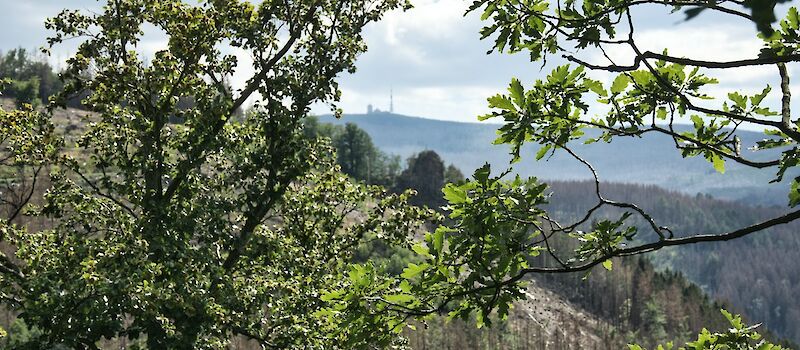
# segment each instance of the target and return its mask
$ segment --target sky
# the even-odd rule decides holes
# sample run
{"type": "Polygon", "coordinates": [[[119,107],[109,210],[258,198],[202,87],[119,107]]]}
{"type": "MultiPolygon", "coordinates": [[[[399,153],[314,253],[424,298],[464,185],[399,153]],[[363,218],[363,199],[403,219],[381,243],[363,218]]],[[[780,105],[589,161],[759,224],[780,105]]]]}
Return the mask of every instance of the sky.
{"type": "MultiPolygon", "coordinates": [[[[477,14],[463,15],[470,2],[463,0],[415,0],[413,10],[389,12],[380,22],[368,25],[364,35],[370,50],[359,58],[356,73],[339,76],[342,93],[341,108],[347,113],[365,113],[368,103],[383,110],[389,109],[390,91],[393,96],[395,113],[437,119],[470,122],[476,121],[477,116],[488,112],[486,98],[504,91],[512,77],[517,77],[529,85],[545,76],[554,65],[563,64],[564,60],[554,59],[545,67],[529,61],[526,54],[486,54],[492,41],[480,41],[478,32],[482,25],[477,14]]],[[[637,27],[637,43],[647,49],[660,52],[668,46],[670,54],[700,59],[730,60],[756,57],[761,44],[751,23],[703,14],[694,20],[686,22],[680,13],[669,15],[668,9],[660,7],[646,8],[634,13],[637,27]]],[[[44,20],[66,7],[90,11],[98,7],[99,2],[92,0],[0,0],[0,7],[6,12],[0,26],[0,50],[7,51],[19,46],[31,49],[42,47],[48,34],[43,25],[44,20]]],[[[724,97],[729,91],[736,90],[752,94],[761,90],[768,83],[774,87],[772,96],[765,102],[778,106],[777,71],[773,65],[732,70],[706,72],[724,82],[710,90],[713,96],[724,97]]],[[[67,42],[53,51],[50,60],[57,64],[67,58],[78,42],[67,42]]],[[[250,59],[242,52],[239,60],[245,65],[232,80],[234,87],[243,86],[252,69],[246,66],[250,59]]],[[[164,47],[164,39],[156,35],[148,35],[140,47],[151,52],[164,47]]],[[[622,48],[609,51],[612,57],[619,62],[629,62],[631,55],[622,48]]],[[[606,62],[597,52],[587,52],[581,57],[601,63],[606,62]]],[[[793,95],[800,96],[800,77],[792,85],[793,95]]],[[[320,114],[329,112],[324,105],[315,105],[312,112],[320,114]]],[[[607,74],[594,74],[594,78],[608,82],[612,77],[607,74]]]]}

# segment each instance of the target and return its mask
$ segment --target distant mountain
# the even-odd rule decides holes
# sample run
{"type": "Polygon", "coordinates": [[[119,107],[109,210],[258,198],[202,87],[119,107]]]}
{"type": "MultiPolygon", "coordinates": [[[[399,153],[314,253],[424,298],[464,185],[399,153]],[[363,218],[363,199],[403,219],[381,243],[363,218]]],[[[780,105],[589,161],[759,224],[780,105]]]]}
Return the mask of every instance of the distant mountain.
{"type": "MultiPolygon", "coordinates": [[[[690,194],[705,193],[721,199],[735,200],[757,205],[773,205],[786,206],[787,200],[788,180],[778,184],[768,184],[774,173],[768,170],[754,170],[728,161],[725,174],[716,173],[711,164],[700,158],[683,159],[670,138],[664,135],[651,134],[640,138],[617,138],[611,144],[599,143],[588,145],[575,143],[574,148],[583,157],[595,165],[602,181],[650,184],[690,194]]],[[[497,172],[509,167],[509,146],[492,144],[499,124],[453,122],[405,116],[383,112],[369,114],[349,114],[337,119],[329,115],[320,117],[320,121],[336,124],[354,123],[369,133],[377,147],[388,153],[396,154],[405,158],[417,152],[428,149],[436,151],[447,162],[453,163],[467,175],[488,161],[497,172]]],[[[561,152],[545,161],[536,162],[534,156],[537,148],[533,145],[523,150],[523,159],[513,166],[516,173],[525,176],[534,176],[547,180],[575,180],[588,179],[591,175],[583,165],[561,152]]],[[[766,136],[758,132],[739,131],[745,156],[755,159],[764,159],[775,157],[776,151],[753,152],[747,149],[766,136]]]]}

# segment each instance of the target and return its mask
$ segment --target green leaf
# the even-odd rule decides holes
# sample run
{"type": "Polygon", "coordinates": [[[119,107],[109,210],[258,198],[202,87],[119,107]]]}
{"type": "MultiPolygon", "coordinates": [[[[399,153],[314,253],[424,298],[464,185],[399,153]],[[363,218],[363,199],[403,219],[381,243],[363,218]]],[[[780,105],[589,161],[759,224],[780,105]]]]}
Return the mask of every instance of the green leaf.
{"type": "Polygon", "coordinates": [[[499,94],[488,98],[489,106],[491,108],[496,108],[509,111],[515,111],[517,110],[512,101],[505,96],[499,94]]]}
{"type": "Polygon", "coordinates": [[[325,293],[324,293],[320,296],[320,300],[327,302],[329,301],[336,300],[340,299],[345,293],[343,291],[339,290],[335,290],[325,293]]]}
{"type": "Polygon", "coordinates": [[[660,107],[659,107],[656,112],[656,117],[661,120],[666,120],[667,116],[667,112],[668,114],[666,107],[662,107],[664,106],[660,107]]]}
{"type": "Polygon", "coordinates": [[[795,30],[800,29],[800,15],[795,7],[791,7],[788,12],[786,17],[787,23],[788,23],[790,28],[795,30]]]}
{"type": "Polygon", "coordinates": [[[384,299],[388,302],[393,304],[397,304],[404,305],[409,303],[415,300],[416,299],[413,295],[405,294],[393,294],[389,295],[384,295],[384,299]]]}
{"type": "Polygon", "coordinates": [[[611,86],[610,90],[612,94],[618,94],[624,91],[627,87],[630,81],[629,77],[625,74],[621,74],[616,77],[611,86]]]}
{"type": "Polygon", "coordinates": [[[460,204],[465,202],[467,197],[466,191],[461,187],[457,185],[453,184],[447,184],[442,190],[445,199],[451,204],[460,204]]]}
{"type": "Polygon", "coordinates": [[[434,250],[437,254],[440,254],[442,250],[443,246],[444,236],[444,231],[446,230],[440,229],[436,229],[432,235],[433,246],[434,250]]]}
{"type": "Polygon", "coordinates": [[[510,85],[509,90],[512,99],[515,104],[521,108],[524,108],[525,102],[524,89],[520,82],[517,78],[513,78],[510,85]]]}
{"type": "Polygon", "coordinates": [[[413,245],[412,246],[412,250],[416,253],[423,256],[429,256],[430,254],[428,247],[425,246],[421,243],[417,243],[413,245]]]}
{"type": "Polygon", "coordinates": [[[484,12],[483,12],[481,16],[481,20],[485,20],[488,19],[495,10],[496,8],[494,4],[492,3],[490,3],[486,8],[484,12]]]}
{"type": "Polygon", "coordinates": [[[536,154],[536,160],[541,160],[546,154],[550,149],[552,147],[549,145],[544,145],[540,147],[536,154]]]}
{"type": "Polygon", "coordinates": [[[607,259],[609,260],[605,260],[602,264],[604,268],[610,271],[612,270],[613,264],[611,259],[607,259]]]}
{"type": "Polygon", "coordinates": [[[796,178],[792,181],[790,190],[788,195],[789,197],[789,207],[793,207],[797,206],[800,202],[800,178],[796,178]]]}
{"type": "Polygon", "coordinates": [[[762,91],[762,92],[751,97],[750,100],[752,106],[758,106],[762,101],[769,93],[771,90],[771,88],[768,84],[762,91]]]}
{"type": "Polygon", "coordinates": [[[690,118],[692,121],[695,128],[699,130],[699,129],[703,128],[704,124],[704,122],[702,118],[700,116],[696,115],[691,115],[690,118]]]}
{"type": "Polygon", "coordinates": [[[567,78],[569,74],[569,65],[563,65],[554,69],[548,77],[548,81],[552,83],[559,83],[564,82],[567,78]]]}
{"type": "Polygon", "coordinates": [[[725,172],[725,163],[724,159],[720,156],[714,153],[711,157],[713,166],[716,171],[722,174],[726,173],[725,172]]]}
{"type": "Polygon", "coordinates": [[[399,286],[399,289],[405,293],[410,293],[412,289],[412,287],[408,281],[409,280],[402,280],[399,286]]]}
{"type": "Polygon", "coordinates": [[[728,94],[728,98],[735,103],[736,106],[742,109],[745,109],[747,105],[747,98],[737,92],[733,92],[728,94]]]}
{"type": "Polygon", "coordinates": [[[598,81],[586,78],[582,81],[584,81],[584,85],[591,91],[602,97],[606,97],[608,96],[608,92],[604,89],[602,83],[598,81]]]}
{"type": "Polygon", "coordinates": [[[477,117],[478,121],[484,121],[495,117],[498,116],[493,113],[489,113],[489,114],[480,115],[477,117]]]}
{"type": "Polygon", "coordinates": [[[411,279],[422,273],[426,269],[431,265],[424,263],[418,265],[413,263],[409,263],[407,267],[402,271],[404,272],[400,276],[406,279],[411,279]]]}
{"type": "Polygon", "coordinates": [[[490,166],[487,162],[480,168],[476,169],[473,175],[473,178],[477,181],[482,183],[487,181],[491,172],[490,166]]]}

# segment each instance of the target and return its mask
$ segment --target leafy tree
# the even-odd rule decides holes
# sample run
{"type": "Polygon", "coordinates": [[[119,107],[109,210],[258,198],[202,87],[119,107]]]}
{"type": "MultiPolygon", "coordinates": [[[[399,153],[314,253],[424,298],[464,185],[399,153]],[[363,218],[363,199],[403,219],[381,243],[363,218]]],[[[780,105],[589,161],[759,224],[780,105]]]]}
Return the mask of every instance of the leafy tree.
{"type": "Polygon", "coordinates": [[[444,179],[445,183],[453,183],[462,181],[466,178],[461,171],[461,170],[452,164],[449,164],[445,170],[444,179]]]}
{"type": "Polygon", "coordinates": [[[658,339],[662,341],[667,338],[666,324],[667,320],[665,314],[657,300],[649,300],[644,304],[643,323],[645,326],[645,331],[654,339],[658,339]]]}
{"type": "Polygon", "coordinates": [[[376,160],[377,151],[372,143],[370,136],[356,125],[352,123],[347,123],[342,131],[332,139],[338,151],[338,160],[343,172],[358,179],[364,179],[369,182],[371,177],[372,165],[376,160]]]}
{"type": "Polygon", "coordinates": [[[38,78],[34,78],[27,80],[13,80],[9,89],[10,95],[14,96],[17,107],[20,107],[24,104],[29,104],[37,107],[41,101],[39,98],[39,88],[40,84],[38,78]]]}
{"type": "Polygon", "coordinates": [[[444,204],[441,192],[445,182],[445,169],[444,164],[439,155],[434,151],[430,150],[426,150],[410,157],[407,161],[407,168],[398,176],[396,187],[399,191],[407,189],[412,189],[416,190],[417,194],[412,200],[413,204],[422,206],[423,205],[433,208],[438,208],[444,204]]]}
{"type": "Polygon", "coordinates": [[[28,348],[97,348],[101,339],[143,340],[149,348],[224,348],[233,338],[244,338],[268,348],[335,348],[384,347],[398,341],[393,317],[356,308],[332,309],[324,291],[345,287],[358,290],[360,281],[391,278],[369,264],[352,264],[355,248],[369,238],[408,247],[408,238],[431,213],[405,205],[407,194],[391,195],[379,188],[354,184],[338,172],[331,149],[326,143],[303,137],[301,122],[313,102],[335,102],[339,95],[334,79],[340,72],[353,70],[354,58],[366,48],[359,34],[364,26],[405,3],[396,1],[324,0],[252,3],[234,0],[211,0],[192,5],[180,0],[110,0],[97,14],[66,10],[46,23],[55,33],[51,45],[76,36],[84,39],[64,73],[65,89],[47,111],[0,111],[0,173],[8,174],[24,168],[29,186],[3,175],[3,183],[14,196],[4,191],[0,237],[4,247],[13,247],[0,256],[0,298],[34,333],[20,338],[28,348]],[[95,113],[75,149],[66,147],[50,113],[69,96],[86,91],[85,106],[95,113]],[[238,65],[235,57],[220,50],[226,44],[252,54],[256,71],[241,91],[231,91],[223,83],[238,65]],[[144,26],[153,26],[168,35],[168,46],[146,63],[136,49],[144,26]],[[235,119],[236,110],[255,94],[261,95],[254,112],[235,119]],[[184,96],[193,96],[194,105],[178,104],[184,96]],[[168,122],[173,116],[183,121],[180,125],[168,122]]]}
{"type": "Polygon", "coordinates": [[[8,79],[15,82],[3,91],[6,95],[20,99],[24,99],[26,103],[31,103],[38,99],[42,101],[47,101],[49,97],[58,92],[63,87],[52,67],[45,60],[35,58],[26,50],[22,48],[18,48],[10,51],[3,56],[0,56],[0,79],[8,79]],[[24,84],[19,87],[15,84],[24,84]]]}

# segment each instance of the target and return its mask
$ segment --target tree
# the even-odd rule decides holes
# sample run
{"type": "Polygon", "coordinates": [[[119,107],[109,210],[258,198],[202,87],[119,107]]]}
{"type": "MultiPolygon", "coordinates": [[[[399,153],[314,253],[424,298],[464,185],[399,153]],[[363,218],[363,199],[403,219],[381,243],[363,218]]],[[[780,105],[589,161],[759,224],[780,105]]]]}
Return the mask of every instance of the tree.
{"type": "Polygon", "coordinates": [[[343,172],[358,179],[363,179],[369,182],[371,176],[372,164],[376,162],[377,151],[372,143],[370,136],[356,125],[352,123],[347,123],[342,131],[332,139],[338,151],[338,158],[343,172]]]}
{"type": "Polygon", "coordinates": [[[17,107],[20,107],[24,104],[28,104],[38,106],[41,101],[39,98],[39,90],[40,84],[38,78],[32,78],[28,80],[14,80],[8,90],[11,95],[15,97],[17,107]]]}
{"type": "Polygon", "coordinates": [[[407,163],[407,168],[399,175],[396,186],[397,191],[402,191],[406,189],[416,189],[417,195],[412,198],[411,203],[420,206],[425,205],[432,208],[438,208],[445,204],[442,196],[441,191],[445,183],[445,169],[444,164],[439,155],[435,151],[427,150],[419,153],[408,158],[407,163]]]}
{"type": "Polygon", "coordinates": [[[63,74],[65,88],[45,110],[0,111],[0,172],[5,189],[0,234],[6,252],[0,256],[0,298],[35,333],[15,338],[29,348],[97,348],[101,339],[142,341],[149,348],[224,348],[233,338],[244,338],[268,348],[349,348],[388,345],[399,340],[386,316],[354,309],[330,310],[324,293],[358,277],[390,278],[366,264],[352,264],[353,252],[369,237],[402,247],[430,213],[405,205],[407,194],[390,195],[380,188],[354,184],[336,170],[333,152],[325,143],[302,136],[301,120],[314,102],[334,103],[340,96],[334,78],[343,71],[353,71],[355,57],[366,49],[359,32],[389,10],[407,5],[399,1],[322,0],[252,3],[234,0],[211,0],[192,5],[179,0],[112,0],[96,13],[65,10],[46,24],[55,34],[51,46],[73,36],[84,39],[63,74]],[[69,97],[84,94],[83,105],[95,113],[75,149],[66,148],[53,114],[69,97]],[[221,50],[228,45],[251,54],[256,71],[241,91],[231,91],[224,83],[238,65],[236,57],[221,50]],[[168,47],[156,53],[146,64],[137,49],[144,26],[153,26],[167,35],[168,47]],[[235,119],[236,110],[255,94],[260,96],[253,113],[235,119]],[[19,172],[28,180],[26,187],[9,175],[19,172]],[[194,98],[191,107],[178,104],[186,95],[194,98]],[[31,224],[42,218],[43,228],[31,224]],[[173,116],[184,123],[168,123],[173,116]]]}
{"type": "Polygon", "coordinates": [[[357,180],[370,184],[392,187],[400,169],[399,156],[387,155],[376,147],[368,133],[353,123],[346,123],[344,127],[328,123],[320,123],[318,118],[310,116],[303,119],[303,133],[309,138],[323,138],[332,141],[337,153],[337,161],[343,172],[357,180]]]}
{"type": "Polygon", "coordinates": [[[61,89],[62,85],[50,64],[42,59],[38,59],[29,54],[28,51],[22,48],[13,49],[0,58],[0,79],[10,79],[13,83],[4,90],[4,94],[18,99],[23,99],[28,103],[32,103],[37,99],[41,101],[47,101],[47,99],[61,89]],[[17,84],[23,84],[23,86],[17,86],[17,84]]]}
{"type": "Polygon", "coordinates": [[[444,177],[444,183],[453,183],[465,180],[465,178],[461,170],[456,167],[452,164],[449,164],[445,170],[444,177]]]}

